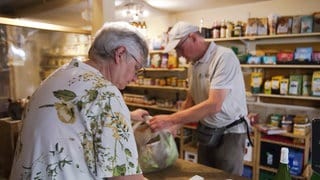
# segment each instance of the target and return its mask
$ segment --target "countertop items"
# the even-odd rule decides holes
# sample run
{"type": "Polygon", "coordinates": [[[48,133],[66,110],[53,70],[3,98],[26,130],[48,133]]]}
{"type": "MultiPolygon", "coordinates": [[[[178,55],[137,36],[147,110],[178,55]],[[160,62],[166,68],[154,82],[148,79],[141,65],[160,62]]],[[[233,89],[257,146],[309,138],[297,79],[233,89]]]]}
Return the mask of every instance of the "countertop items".
{"type": "Polygon", "coordinates": [[[180,159],[176,159],[178,160],[171,166],[163,170],[155,172],[149,173],[144,174],[144,176],[150,180],[188,180],[195,176],[196,175],[200,176],[207,180],[212,179],[219,180],[232,179],[243,180],[247,179],[244,177],[228,174],[228,173],[218,169],[213,168],[199,164],[180,159]]]}

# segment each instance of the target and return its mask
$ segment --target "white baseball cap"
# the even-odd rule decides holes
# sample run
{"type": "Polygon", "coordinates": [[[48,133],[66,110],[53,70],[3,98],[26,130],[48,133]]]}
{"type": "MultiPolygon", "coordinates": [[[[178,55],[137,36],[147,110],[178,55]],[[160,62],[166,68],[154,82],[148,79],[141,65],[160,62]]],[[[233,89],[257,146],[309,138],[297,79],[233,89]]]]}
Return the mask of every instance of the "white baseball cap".
{"type": "Polygon", "coordinates": [[[169,41],[165,48],[164,52],[168,52],[175,48],[178,44],[182,38],[193,32],[195,32],[199,31],[199,27],[196,26],[186,22],[181,21],[177,23],[176,23],[169,32],[168,34],[169,36],[169,41]]]}

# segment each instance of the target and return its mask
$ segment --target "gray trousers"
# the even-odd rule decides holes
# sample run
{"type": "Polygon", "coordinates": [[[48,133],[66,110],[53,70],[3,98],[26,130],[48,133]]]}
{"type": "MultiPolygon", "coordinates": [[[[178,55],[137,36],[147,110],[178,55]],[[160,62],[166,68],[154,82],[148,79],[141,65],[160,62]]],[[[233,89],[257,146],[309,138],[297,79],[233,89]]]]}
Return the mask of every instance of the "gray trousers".
{"type": "Polygon", "coordinates": [[[246,133],[237,134],[235,133],[224,134],[222,141],[219,146],[215,147],[211,147],[202,145],[199,145],[198,150],[198,163],[215,168],[220,169],[235,175],[242,175],[243,167],[243,159],[245,152],[245,141],[247,137],[246,133]]]}

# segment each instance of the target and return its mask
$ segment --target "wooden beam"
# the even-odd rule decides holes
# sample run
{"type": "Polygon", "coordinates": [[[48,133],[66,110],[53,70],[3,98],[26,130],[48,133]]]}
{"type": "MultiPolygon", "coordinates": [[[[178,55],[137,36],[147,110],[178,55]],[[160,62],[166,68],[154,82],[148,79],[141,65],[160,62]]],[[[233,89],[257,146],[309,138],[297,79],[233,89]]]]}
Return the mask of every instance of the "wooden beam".
{"type": "Polygon", "coordinates": [[[17,9],[16,10],[16,16],[23,17],[24,17],[36,14],[42,13],[47,11],[51,11],[55,9],[61,8],[65,6],[68,6],[85,1],[87,0],[49,0],[47,1],[42,1],[42,3],[34,4],[30,4],[26,6],[20,7],[17,9]]]}

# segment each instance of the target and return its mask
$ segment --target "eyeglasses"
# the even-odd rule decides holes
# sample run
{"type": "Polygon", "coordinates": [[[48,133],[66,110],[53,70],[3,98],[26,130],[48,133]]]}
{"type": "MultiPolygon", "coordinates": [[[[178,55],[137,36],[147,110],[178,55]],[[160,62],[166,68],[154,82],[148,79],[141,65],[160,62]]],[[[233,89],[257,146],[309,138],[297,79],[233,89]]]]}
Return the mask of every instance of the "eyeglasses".
{"type": "Polygon", "coordinates": [[[138,66],[135,66],[136,71],[135,74],[137,76],[141,75],[145,72],[145,68],[144,67],[132,54],[128,52],[128,53],[136,62],[138,66]]]}
{"type": "Polygon", "coordinates": [[[178,51],[182,50],[182,47],[185,42],[189,37],[189,35],[187,35],[184,39],[183,38],[177,46],[176,46],[175,50],[178,51]]]}

